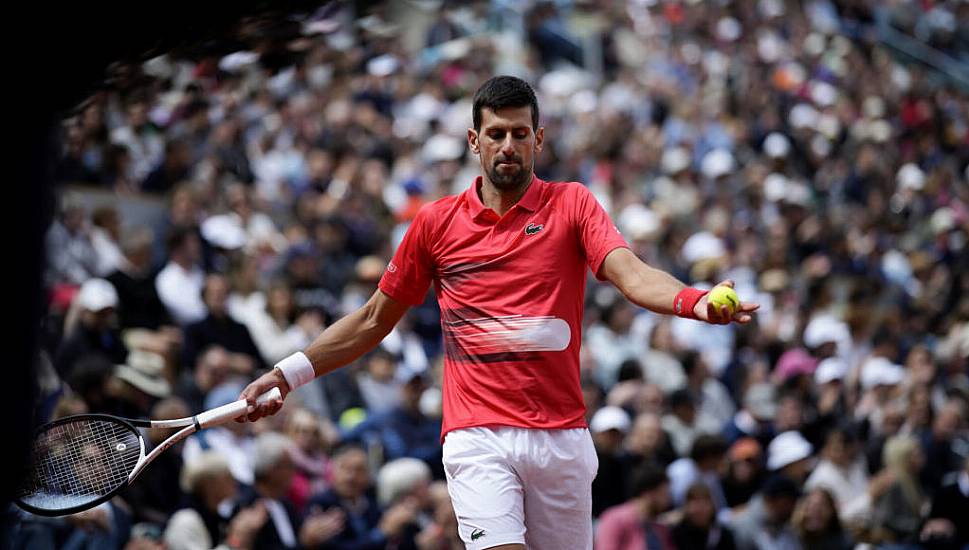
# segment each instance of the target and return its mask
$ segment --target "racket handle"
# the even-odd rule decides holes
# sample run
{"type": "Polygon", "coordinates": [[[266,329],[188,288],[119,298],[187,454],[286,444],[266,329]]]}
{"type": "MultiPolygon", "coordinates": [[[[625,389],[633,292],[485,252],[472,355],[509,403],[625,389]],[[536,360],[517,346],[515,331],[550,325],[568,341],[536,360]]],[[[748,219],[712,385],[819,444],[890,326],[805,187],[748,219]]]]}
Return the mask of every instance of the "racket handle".
{"type": "MultiPolygon", "coordinates": [[[[203,429],[221,424],[235,419],[251,411],[246,400],[242,399],[201,413],[195,417],[200,429],[203,429]]],[[[274,388],[257,397],[257,403],[262,404],[277,399],[281,399],[281,393],[278,388],[274,388]]]]}

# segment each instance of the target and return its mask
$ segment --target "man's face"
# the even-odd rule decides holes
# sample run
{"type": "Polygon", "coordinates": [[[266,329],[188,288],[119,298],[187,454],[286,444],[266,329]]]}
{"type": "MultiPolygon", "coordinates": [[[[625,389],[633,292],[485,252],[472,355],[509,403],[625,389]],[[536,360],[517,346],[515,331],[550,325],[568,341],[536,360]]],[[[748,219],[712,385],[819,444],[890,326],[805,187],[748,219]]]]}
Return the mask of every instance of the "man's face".
{"type": "Polygon", "coordinates": [[[369,484],[369,469],[367,461],[367,456],[363,451],[354,449],[339,455],[333,462],[333,488],[341,496],[347,498],[357,498],[365,492],[369,484]]]}
{"type": "Polygon", "coordinates": [[[479,131],[468,129],[468,141],[472,151],[479,155],[483,175],[500,191],[510,191],[522,188],[530,182],[533,172],[535,155],[541,151],[544,133],[543,127],[534,132],[532,125],[532,114],[530,106],[500,108],[497,112],[485,107],[481,112],[481,127],[479,131]]]}

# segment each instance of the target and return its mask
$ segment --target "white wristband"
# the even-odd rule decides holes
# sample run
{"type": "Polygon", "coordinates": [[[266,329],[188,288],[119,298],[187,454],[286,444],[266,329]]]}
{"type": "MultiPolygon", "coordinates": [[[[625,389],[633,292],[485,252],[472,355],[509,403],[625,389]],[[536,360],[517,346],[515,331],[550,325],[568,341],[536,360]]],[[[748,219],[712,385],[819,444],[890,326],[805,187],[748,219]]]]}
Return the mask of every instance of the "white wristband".
{"type": "Polygon", "coordinates": [[[280,370],[289,386],[291,391],[312,381],[317,376],[311,363],[305,354],[301,352],[297,352],[280,361],[274,366],[280,370]]]}

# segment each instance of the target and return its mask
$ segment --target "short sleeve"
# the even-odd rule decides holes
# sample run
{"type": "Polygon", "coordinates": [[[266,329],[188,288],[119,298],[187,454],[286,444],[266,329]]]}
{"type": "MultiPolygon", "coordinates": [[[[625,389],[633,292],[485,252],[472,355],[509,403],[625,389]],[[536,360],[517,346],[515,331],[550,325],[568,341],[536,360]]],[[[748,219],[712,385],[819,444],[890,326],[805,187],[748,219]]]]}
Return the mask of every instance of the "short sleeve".
{"type": "Polygon", "coordinates": [[[591,192],[580,184],[574,184],[576,188],[575,217],[580,244],[589,266],[598,280],[604,280],[599,274],[599,270],[606,256],[613,250],[617,248],[628,248],[628,245],[618,229],[591,192]]]}
{"type": "Polygon", "coordinates": [[[415,217],[382,277],[378,286],[380,290],[397,301],[410,305],[416,305],[423,302],[431,281],[432,264],[427,237],[429,226],[427,210],[423,209],[415,217]]]}

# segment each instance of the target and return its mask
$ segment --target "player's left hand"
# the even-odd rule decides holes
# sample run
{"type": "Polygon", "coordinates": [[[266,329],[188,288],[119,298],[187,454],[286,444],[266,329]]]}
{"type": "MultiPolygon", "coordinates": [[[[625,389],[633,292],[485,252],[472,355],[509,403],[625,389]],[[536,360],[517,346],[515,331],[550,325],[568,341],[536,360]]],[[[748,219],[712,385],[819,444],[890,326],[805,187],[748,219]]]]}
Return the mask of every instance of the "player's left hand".
{"type": "MultiPolygon", "coordinates": [[[[750,322],[753,318],[751,314],[759,308],[759,304],[746,302],[741,302],[734,313],[731,316],[728,306],[722,306],[718,307],[708,301],[709,294],[701,298],[694,308],[694,312],[697,318],[708,323],[724,325],[734,322],[745,324],[750,322]]],[[[733,288],[735,283],[731,280],[726,280],[717,284],[733,288]]]]}

